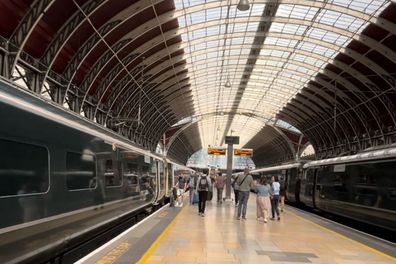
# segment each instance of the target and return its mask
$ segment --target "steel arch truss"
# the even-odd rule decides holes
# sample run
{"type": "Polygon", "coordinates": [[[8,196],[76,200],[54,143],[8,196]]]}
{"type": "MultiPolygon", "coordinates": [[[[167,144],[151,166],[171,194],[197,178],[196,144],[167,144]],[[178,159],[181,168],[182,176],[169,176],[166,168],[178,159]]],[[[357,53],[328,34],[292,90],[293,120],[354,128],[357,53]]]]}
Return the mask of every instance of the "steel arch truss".
{"type": "Polygon", "coordinates": [[[211,117],[189,126],[179,134],[169,149],[169,154],[182,161],[201,147],[209,144],[222,146],[224,137],[233,131],[246,129],[241,144],[253,147],[262,159],[269,159],[268,164],[294,157],[293,149],[273,124],[279,119],[284,120],[300,130],[311,142],[319,158],[360,151],[368,147],[393,143],[396,139],[396,6],[395,1],[354,1],[290,1],[256,0],[247,12],[236,11],[237,0],[225,1],[140,0],[132,1],[100,0],[43,0],[16,0],[17,4],[0,9],[0,21],[4,26],[0,31],[0,74],[11,81],[19,82],[27,88],[121,134],[154,151],[163,134],[184,118],[210,115],[211,117]],[[258,144],[266,136],[269,142],[258,144]],[[231,87],[223,87],[228,80],[231,87]],[[5,17],[2,12],[12,14],[5,17]],[[278,150],[284,152],[282,158],[278,150]]]}

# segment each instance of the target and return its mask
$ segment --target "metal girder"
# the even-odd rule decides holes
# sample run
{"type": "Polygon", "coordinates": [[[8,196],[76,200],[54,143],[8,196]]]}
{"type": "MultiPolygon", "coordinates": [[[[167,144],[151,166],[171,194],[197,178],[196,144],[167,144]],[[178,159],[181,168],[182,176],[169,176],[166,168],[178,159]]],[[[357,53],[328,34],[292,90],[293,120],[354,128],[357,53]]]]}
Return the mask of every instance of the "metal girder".
{"type": "MultiPolygon", "coordinates": [[[[383,44],[365,35],[351,32],[346,29],[333,27],[333,26],[321,23],[297,19],[278,17],[250,17],[249,20],[251,22],[274,22],[288,24],[292,24],[310,26],[330,32],[334,32],[338,34],[349,38],[365,44],[365,45],[377,50],[380,53],[387,57],[392,61],[396,61],[396,52],[387,47],[383,44]]],[[[190,27],[189,31],[191,31],[227,23],[226,19],[221,19],[219,20],[212,20],[208,22],[198,23],[190,27]]],[[[235,18],[234,23],[242,23],[247,22],[245,17],[235,18]]],[[[185,33],[186,29],[182,27],[179,32],[181,34],[185,33]]],[[[337,50],[342,47],[334,44],[333,49],[337,50]]]]}
{"type": "MultiPolygon", "coordinates": [[[[111,96],[110,100],[116,101],[120,95],[133,81],[130,77],[129,79],[128,76],[125,76],[112,88],[114,96],[111,96]]],[[[152,82],[151,75],[147,74],[143,76],[145,84],[146,83],[148,83],[152,82]]],[[[135,68],[134,67],[134,71],[137,69],[136,74],[140,71],[142,70],[138,68],[135,68]]],[[[102,98],[98,100],[101,101],[103,96],[104,92],[102,92],[102,95],[97,95],[101,97],[102,98]]],[[[115,72],[112,72],[116,75],[118,75],[120,72],[113,71],[115,72]]],[[[111,86],[107,86],[105,91],[106,93],[107,91],[107,87],[109,88],[111,86]]],[[[115,103],[113,101],[112,105],[115,103]]]]}
{"type": "MultiPolygon", "coordinates": [[[[124,110],[123,109],[127,103],[134,97],[132,96],[138,92],[135,93],[133,92],[128,96],[124,96],[125,100],[124,101],[119,103],[118,105],[120,105],[120,110],[119,110],[120,112],[124,110]]],[[[154,86],[152,86],[150,90],[147,92],[151,93],[149,92],[152,91],[155,89],[155,84],[154,86]]]]}
{"type": "MultiPolygon", "coordinates": [[[[321,9],[333,10],[340,13],[349,15],[361,19],[365,20],[372,23],[378,23],[382,28],[391,32],[396,31],[393,27],[391,22],[379,17],[373,17],[368,14],[342,6],[335,4],[327,2],[316,1],[304,0],[283,0],[280,2],[275,2],[272,0],[255,0],[253,4],[271,4],[278,3],[286,5],[301,5],[305,6],[314,7],[321,9]]],[[[204,5],[196,5],[188,7],[183,10],[179,10],[174,13],[174,17],[178,17],[197,12],[206,10],[208,9],[221,7],[230,5],[229,2],[219,2],[215,1],[213,2],[209,2],[204,5]]]]}
{"type": "MultiPolygon", "coordinates": [[[[320,121],[320,120],[319,116],[316,116],[312,115],[312,109],[310,109],[301,105],[298,107],[293,104],[294,103],[289,103],[287,108],[285,108],[281,111],[285,112],[289,111],[289,115],[297,117],[298,117],[303,120],[301,121],[307,123],[311,126],[315,125],[316,123],[320,121]],[[305,108],[304,110],[301,108],[305,108]],[[308,112],[305,111],[310,111],[308,112]]],[[[328,143],[334,145],[334,143],[333,136],[331,136],[327,133],[332,133],[331,127],[329,132],[327,128],[326,127],[320,126],[319,126],[315,129],[319,132],[316,134],[320,134],[322,135],[323,143],[326,144],[328,143]]]]}
{"type": "MultiPolygon", "coordinates": [[[[376,63],[370,59],[355,51],[351,49],[345,47],[339,49],[339,53],[344,53],[349,56],[355,60],[360,62],[368,67],[378,73],[379,76],[389,83],[392,87],[396,87],[396,81],[389,73],[384,70],[376,63]]],[[[328,42],[317,39],[299,35],[291,34],[279,33],[272,32],[264,34],[262,36],[288,39],[300,41],[304,41],[325,47],[325,48],[334,49],[334,45],[328,42]]],[[[275,49],[289,52],[290,48],[280,46],[268,45],[265,46],[271,49],[275,49]]],[[[238,32],[236,33],[232,33],[230,37],[242,37],[246,35],[250,35],[255,36],[254,32],[247,32],[246,34],[238,32]]],[[[208,39],[204,38],[198,38],[190,43],[197,44],[204,43],[208,39]]],[[[215,34],[210,40],[219,40],[223,38],[215,34]]],[[[319,54],[312,53],[310,57],[314,57],[319,54]]],[[[300,52],[305,55],[303,50],[296,50],[296,52],[300,52]]]]}
{"type": "Polygon", "coordinates": [[[12,72],[16,67],[18,60],[19,60],[25,44],[28,39],[38,23],[47,11],[56,0],[35,0],[30,6],[29,10],[15,29],[9,40],[9,50],[12,53],[8,55],[8,69],[6,72],[7,75],[6,78],[11,78],[12,72]]]}
{"type": "MultiPolygon", "coordinates": [[[[307,110],[313,111],[310,113],[312,114],[314,113],[321,117],[327,118],[331,118],[332,117],[330,113],[326,111],[324,106],[321,104],[325,103],[322,100],[320,104],[316,104],[315,101],[310,101],[313,99],[311,98],[307,99],[302,96],[297,96],[294,100],[293,102],[296,102],[302,104],[297,108],[306,108],[303,106],[308,106],[307,110]],[[322,112],[323,116],[320,112],[322,112]]],[[[347,134],[344,129],[344,124],[339,124],[340,129],[341,127],[341,132],[346,136],[347,134]]],[[[337,135],[337,133],[334,129],[330,130],[333,132],[336,139],[337,139],[341,138],[337,135]]],[[[314,99],[318,100],[318,97],[314,99]]],[[[337,123],[340,123],[338,119],[337,123]]]]}
{"type": "MultiPolygon", "coordinates": [[[[154,125],[152,124],[157,125],[160,123],[158,119],[159,118],[153,115],[152,115],[148,118],[147,125],[149,126],[154,125]]],[[[173,113],[175,112],[171,111],[172,113],[175,117],[176,118],[177,116],[173,113]]],[[[127,116],[128,116],[132,113],[128,113],[127,116]]],[[[172,124],[172,121],[169,121],[170,124],[172,124]]],[[[151,129],[153,128],[149,127],[149,129],[151,129]]],[[[155,129],[153,129],[153,130],[157,130],[155,129]]]]}
{"type": "MultiPolygon", "coordinates": [[[[337,94],[338,98],[342,98],[343,101],[348,105],[349,109],[355,112],[358,111],[356,107],[353,106],[361,102],[357,102],[353,100],[347,95],[346,95],[342,89],[337,89],[337,94]]],[[[317,76],[314,81],[325,87],[330,91],[334,91],[335,87],[326,80],[322,78],[317,76]]],[[[367,117],[365,113],[359,112],[361,113],[356,113],[361,122],[361,123],[367,132],[368,134],[368,129],[366,125],[366,123],[367,117]]]]}
{"type": "MultiPolygon", "coordinates": [[[[51,69],[54,62],[56,58],[60,51],[64,46],[70,38],[86,20],[85,15],[79,11],[76,11],[62,27],[57,33],[55,37],[52,40],[45,52],[42,58],[42,61],[48,68],[45,74],[45,79],[48,75],[49,70],[51,69]]],[[[80,7],[85,13],[90,15],[100,8],[103,5],[108,1],[106,0],[88,0],[84,5],[80,7]]]]}
{"type": "MultiPolygon", "coordinates": [[[[95,80],[99,75],[102,69],[102,66],[108,63],[108,61],[112,58],[114,50],[116,52],[122,49],[122,47],[129,41],[126,39],[122,41],[117,43],[113,46],[111,50],[108,50],[103,54],[99,60],[97,60],[94,66],[89,72],[89,73],[84,80],[80,86],[81,91],[84,93],[83,102],[85,101],[87,97],[91,87],[95,80]]],[[[135,54],[130,54],[124,58],[124,61],[128,62],[132,60],[135,56],[138,56],[135,54]]]]}
{"type": "Polygon", "coordinates": [[[281,119],[286,121],[299,129],[309,140],[314,147],[317,147],[321,145],[319,141],[321,141],[321,136],[319,133],[319,136],[314,133],[313,131],[314,130],[305,132],[305,128],[304,125],[300,124],[297,123],[293,118],[294,117],[289,116],[289,114],[283,112],[283,110],[277,114],[277,118],[281,118],[281,119]]]}
{"type": "MultiPolygon", "coordinates": [[[[73,80],[77,70],[81,66],[83,62],[89,54],[93,47],[94,47],[99,43],[101,42],[101,38],[97,34],[93,34],[77,51],[76,53],[70,61],[67,66],[63,72],[64,77],[68,80],[69,80],[69,82],[68,86],[71,85],[72,80],[73,80]]],[[[119,20],[115,20],[117,21],[112,21],[108,23],[107,23],[100,28],[99,27],[98,32],[102,35],[103,35],[110,31],[117,26],[117,25],[122,22],[119,20]]]]}
{"type": "MultiPolygon", "coordinates": [[[[110,90],[111,85],[114,81],[115,80],[120,78],[120,74],[122,73],[122,68],[121,70],[118,66],[114,68],[113,68],[106,77],[106,83],[101,84],[99,89],[98,90],[100,94],[104,94],[109,88],[110,90]]],[[[143,61],[139,63],[136,63],[135,59],[124,66],[129,67],[130,64],[134,63],[135,65],[133,66],[138,67],[142,66],[143,61]]],[[[154,56],[150,56],[149,58],[144,60],[145,68],[149,67],[151,64],[146,63],[154,56]]],[[[134,50],[139,54],[143,54],[143,53],[139,51],[139,49],[134,50]]],[[[157,61],[158,58],[153,58],[153,63],[157,61]]],[[[101,102],[102,98],[101,99],[100,97],[99,102],[101,102]]],[[[124,78],[127,76],[125,76],[121,78],[124,78]]]]}
{"type": "MultiPolygon", "coordinates": [[[[287,19],[289,20],[291,19],[287,19]]],[[[318,22],[317,24],[319,24],[318,22]]],[[[326,26],[325,24],[324,26],[326,26]]],[[[161,20],[160,19],[160,21],[161,21],[161,20]]],[[[301,20],[300,19],[300,21],[301,21],[301,20]]],[[[291,21],[289,21],[289,22],[290,22],[291,21]]],[[[147,28],[147,27],[146,26],[146,28],[147,28]]]]}
{"type": "MultiPolygon", "coordinates": [[[[326,100],[323,100],[313,94],[309,93],[305,93],[307,94],[302,95],[308,98],[312,104],[316,104],[320,107],[322,107],[322,105],[326,104],[331,108],[332,106],[334,110],[334,105],[335,104],[334,97],[332,97],[326,96],[328,97],[321,96],[326,100]]],[[[352,130],[355,135],[357,135],[355,128],[352,123],[353,120],[350,120],[350,118],[348,118],[348,113],[347,112],[343,115],[347,116],[345,119],[336,119],[336,122],[341,129],[345,137],[349,136],[346,129],[347,127],[346,125],[347,123],[352,130]]],[[[331,112],[327,111],[323,111],[325,112],[328,119],[329,119],[333,117],[331,112]]],[[[344,111],[344,107],[342,104],[339,110],[344,111]]],[[[312,85],[308,85],[307,88],[308,90],[310,86],[313,89],[312,85]]],[[[298,99],[300,100],[304,100],[306,99],[300,98],[298,99]]],[[[325,91],[319,90],[319,92],[323,92],[325,91]]],[[[348,143],[349,145],[349,141],[348,139],[348,143]]],[[[317,92],[316,89],[315,92],[317,92]]]]}
{"type": "MultiPolygon", "coordinates": [[[[317,94],[324,98],[330,103],[329,106],[334,108],[336,101],[334,97],[335,96],[330,96],[322,89],[310,84],[308,84],[305,88],[314,92],[314,94],[313,94],[308,93],[303,95],[310,98],[312,102],[319,100],[323,103],[327,103],[325,101],[320,99],[319,97],[315,96],[317,94]]],[[[348,97],[340,97],[342,96],[338,97],[338,100],[345,103],[349,108],[345,108],[343,104],[339,104],[338,107],[339,109],[341,106],[341,110],[345,112],[348,109],[350,109],[351,106],[348,101],[344,99],[348,97]]],[[[335,113],[333,111],[329,111],[327,112],[328,116],[333,116],[331,115],[335,113]]],[[[354,127],[350,121],[352,120],[347,120],[350,122],[348,122],[352,129],[354,127]]]]}
{"type": "MultiPolygon", "coordinates": [[[[301,132],[302,132],[307,135],[307,129],[303,128],[308,125],[310,129],[311,128],[313,127],[313,123],[310,118],[305,118],[301,116],[301,113],[297,113],[285,107],[280,111],[278,115],[281,113],[288,116],[293,120],[292,124],[299,124],[295,127],[301,128],[301,132]]],[[[326,133],[326,131],[322,131],[322,127],[314,127],[314,128],[310,130],[314,131],[311,133],[313,134],[318,138],[316,139],[315,137],[315,141],[317,140],[321,142],[320,145],[327,145],[325,137],[326,133]]]]}

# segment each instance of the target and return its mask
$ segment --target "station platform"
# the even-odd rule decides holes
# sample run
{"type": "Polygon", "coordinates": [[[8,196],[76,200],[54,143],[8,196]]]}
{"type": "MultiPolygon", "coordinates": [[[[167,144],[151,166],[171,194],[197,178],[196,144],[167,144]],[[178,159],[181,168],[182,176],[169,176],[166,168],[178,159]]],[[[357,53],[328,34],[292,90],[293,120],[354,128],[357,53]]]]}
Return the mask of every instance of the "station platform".
{"type": "Polygon", "coordinates": [[[337,224],[322,218],[294,208],[287,205],[279,221],[258,222],[256,218],[256,196],[252,194],[248,202],[247,220],[236,220],[236,207],[231,203],[225,203],[218,205],[215,200],[208,202],[205,218],[198,215],[197,205],[189,205],[187,196],[184,208],[167,207],[154,214],[150,219],[126,232],[79,261],[78,263],[96,263],[100,264],[119,263],[270,263],[278,264],[287,263],[358,264],[381,264],[396,263],[396,245],[337,224]]]}

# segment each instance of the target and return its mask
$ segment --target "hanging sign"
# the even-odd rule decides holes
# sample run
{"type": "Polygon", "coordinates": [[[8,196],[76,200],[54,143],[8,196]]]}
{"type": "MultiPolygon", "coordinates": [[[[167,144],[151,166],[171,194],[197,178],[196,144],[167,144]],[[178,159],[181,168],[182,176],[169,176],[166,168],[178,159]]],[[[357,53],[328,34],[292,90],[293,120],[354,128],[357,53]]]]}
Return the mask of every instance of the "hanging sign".
{"type": "Polygon", "coordinates": [[[253,154],[253,149],[234,149],[234,155],[237,156],[252,156],[253,154]]]}
{"type": "Polygon", "coordinates": [[[226,150],[221,148],[208,148],[208,154],[211,155],[224,155],[226,154],[226,150]]]}

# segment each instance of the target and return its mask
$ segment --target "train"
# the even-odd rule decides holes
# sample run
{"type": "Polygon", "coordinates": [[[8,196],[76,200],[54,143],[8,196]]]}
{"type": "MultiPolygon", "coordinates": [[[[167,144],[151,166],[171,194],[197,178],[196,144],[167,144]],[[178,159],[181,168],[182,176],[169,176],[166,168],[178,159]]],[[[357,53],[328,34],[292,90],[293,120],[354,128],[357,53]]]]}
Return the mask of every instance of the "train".
{"type": "Polygon", "coordinates": [[[164,204],[171,194],[175,176],[181,171],[185,173],[192,170],[163,156],[143,149],[115,132],[46,100],[10,83],[0,80],[0,206],[1,213],[0,225],[0,263],[13,262],[39,263],[60,252],[94,236],[103,229],[113,227],[113,223],[124,223],[129,221],[134,213],[145,213],[164,204]]]}
{"type": "Polygon", "coordinates": [[[392,144],[381,148],[369,149],[358,154],[319,160],[295,162],[276,166],[252,170],[251,172],[254,178],[278,176],[280,182],[285,188],[287,200],[291,202],[326,212],[363,222],[396,232],[396,145],[392,144]]]}

